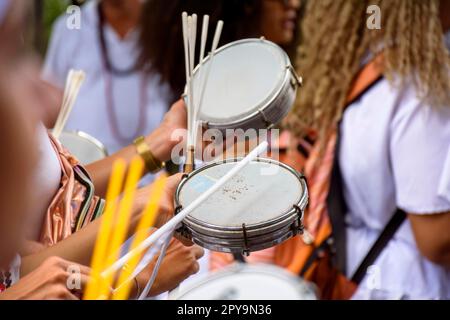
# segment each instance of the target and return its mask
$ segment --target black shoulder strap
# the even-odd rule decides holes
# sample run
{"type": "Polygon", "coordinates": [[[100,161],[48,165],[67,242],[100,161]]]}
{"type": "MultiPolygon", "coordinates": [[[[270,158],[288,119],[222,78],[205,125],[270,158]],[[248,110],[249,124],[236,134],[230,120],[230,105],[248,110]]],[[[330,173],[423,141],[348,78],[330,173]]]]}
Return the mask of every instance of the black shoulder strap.
{"type": "Polygon", "coordinates": [[[367,268],[373,264],[383,250],[405,220],[407,215],[403,210],[397,209],[395,213],[369,251],[365,257],[356,270],[351,278],[352,281],[358,284],[360,283],[366,274],[367,268]]]}

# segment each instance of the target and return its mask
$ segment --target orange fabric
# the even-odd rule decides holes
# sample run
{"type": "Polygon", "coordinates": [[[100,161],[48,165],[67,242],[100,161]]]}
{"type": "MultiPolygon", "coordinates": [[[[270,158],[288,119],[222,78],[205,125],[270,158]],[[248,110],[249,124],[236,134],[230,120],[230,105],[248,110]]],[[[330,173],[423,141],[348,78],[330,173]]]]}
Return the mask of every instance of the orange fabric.
{"type": "Polygon", "coordinates": [[[86,198],[87,188],[76,179],[75,170],[79,164],[78,160],[74,157],[66,150],[62,146],[50,133],[49,135],[50,139],[59,160],[61,168],[61,178],[60,187],[52,200],[46,213],[44,219],[40,237],[40,242],[46,246],[51,246],[71,235],[75,231],[77,219],[82,209],[86,207],[90,216],[99,200],[99,197],[94,197],[90,203],[84,204],[86,198]]]}
{"type": "MultiPolygon", "coordinates": [[[[331,235],[332,229],[329,219],[326,207],[326,201],[328,194],[337,137],[335,128],[329,137],[323,158],[319,159],[319,144],[316,143],[310,155],[305,163],[304,173],[308,180],[308,187],[310,200],[308,209],[305,213],[304,222],[305,228],[313,235],[314,239],[313,245],[306,246],[301,237],[295,237],[276,247],[275,260],[276,264],[287,268],[291,271],[298,274],[301,270],[307,258],[313,251],[314,247],[319,245],[331,235]]],[[[364,67],[355,79],[347,98],[347,102],[351,102],[367,88],[379,78],[382,73],[381,67],[383,57],[380,55],[364,67]]]]}
{"type": "MultiPolygon", "coordinates": [[[[274,263],[287,269],[295,274],[299,274],[308,259],[317,247],[332,235],[332,227],[328,215],[326,204],[329,189],[337,139],[335,127],[329,134],[324,155],[320,157],[319,143],[312,146],[305,140],[295,139],[288,133],[284,133],[280,138],[279,147],[283,149],[280,153],[280,161],[304,173],[308,180],[309,204],[304,216],[304,227],[313,236],[314,242],[309,245],[304,242],[301,236],[294,237],[274,248],[272,261],[267,261],[265,252],[253,253],[249,256],[257,255],[250,260],[256,262],[266,262],[274,263]],[[296,150],[299,143],[310,153],[307,159],[296,150]],[[290,146],[286,145],[289,140],[290,146]]],[[[305,275],[305,279],[320,284],[323,296],[330,298],[348,299],[357,287],[337,271],[329,267],[329,259],[318,259],[305,275]]],[[[351,102],[380,77],[382,73],[381,67],[383,56],[380,55],[364,67],[355,79],[347,98],[347,102],[351,102]]],[[[233,262],[232,255],[212,251],[210,258],[211,268],[215,270],[233,262]]]]}

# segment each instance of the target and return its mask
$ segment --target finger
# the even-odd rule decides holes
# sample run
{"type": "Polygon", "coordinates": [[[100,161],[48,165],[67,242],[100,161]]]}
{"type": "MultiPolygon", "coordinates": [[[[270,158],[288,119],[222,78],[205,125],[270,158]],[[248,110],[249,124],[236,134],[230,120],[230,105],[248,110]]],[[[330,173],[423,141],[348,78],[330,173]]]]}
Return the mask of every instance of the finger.
{"type": "Polygon", "coordinates": [[[190,247],[194,245],[194,244],[191,240],[184,237],[180,234],[179,233],[175,233],[174,236],[175,238],[185,246],[186,246],[190,247]]]}
{"type": "Polygon", "coordinates": [[[194,245],[191,250],[194,254],[194,255],[197,260],[204,256],[205,251],[203,251],[205,250],[197,245],[194,245]]]}
{"type": "Polygon", "coordinates": [[[80,299],[77,295],[73,294],[72,293],[68,291],[64,298],[62,299],[65,300],[80,300],[80,299]]]}
{"type": "Polygon", "coordinates": [[[89,275],[91,271],[91,270],[89,267],[65,260],[61,260],[60,265],[62,269],[70,274],[71,273],[79,272],[80,273],[85,275],[89,275]]]}
{"type": "Polygon", "coordinates": [[[172,196],[175,193],[176,189],[181,181],[183,174],[181,173],[177,173],[167,178],[166,187],[165,185],[165,190],[167,193],[168,194],[172,196]]]}
{"type": "Polygon", "coordinates": [[[171,110],[172,111],[184,111],[185,113],[186,107],[185,103],[183,99],[180,99],[172,105],[171,110]]]}

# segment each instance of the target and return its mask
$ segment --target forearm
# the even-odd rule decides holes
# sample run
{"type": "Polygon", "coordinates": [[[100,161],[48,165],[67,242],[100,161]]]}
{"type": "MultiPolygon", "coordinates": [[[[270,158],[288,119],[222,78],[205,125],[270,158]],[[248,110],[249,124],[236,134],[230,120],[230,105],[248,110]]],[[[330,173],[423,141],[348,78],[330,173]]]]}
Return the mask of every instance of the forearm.
{"type": "MultiPolygon", "coordinates": [[[[84,228],[60,242],[37,253],[23,257],[22,256],[21,271],[21,277],[36,269],[40,265],[48,258],[56,256],[68,261],[72,261],[81,265],[89,266],[90,264],[102,218],[99,218],[84,228]]],[[[139,216],[133,215],[130,220],[127,237],[130,237],[133,233],[139,221],[139,216]]],[[[114,225],[111,229],[115,229],[114,225]]]]}
{"type": "MultiPolygon", "coordinates": [[[[101,197],[105,197],[113,164],[118,159],[122,159],[129,163],[131,162],[134,157],[138,155],[134,145],[130,145],[120,150],[114,154],[106,158],[88,165],[86,168],[91,176],[95,186],[96,194],[101,197]]],[[[164,154],[164,145],[166,142],[157,131],[145,139],[155,157],[160,160],[163,161],[167,160],[164,154]]],[[[144,174],[148,173],[145,168],[144,174]]]]}
{"type": "Polygon", "coordinates": [[[37,253],[22,257],[21,270],[21,275],[22,277],[34,270],[48,258],[55,256],[84,265],[89,266],[95,242],[101,219],[98,219],[81,230],[77,232],[60,242],[37,253]]]}

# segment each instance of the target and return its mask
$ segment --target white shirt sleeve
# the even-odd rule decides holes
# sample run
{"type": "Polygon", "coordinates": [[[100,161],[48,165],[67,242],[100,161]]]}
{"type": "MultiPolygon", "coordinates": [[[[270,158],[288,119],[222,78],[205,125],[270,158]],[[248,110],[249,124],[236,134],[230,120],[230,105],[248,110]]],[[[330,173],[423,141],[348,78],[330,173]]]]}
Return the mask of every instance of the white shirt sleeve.
{"type": "Polygon", "coordinates": [[[391,124],[391,140],[390,144],[391,162],[396,189],[396,198],[397,206],[409,213],[416,214],[435,214],[450,211],[450,106],[439,108],[426,106],[417,99],[414,92],[411,90],[402,97],[391,124]]]}
{"type": "Polygon", "coordinates": [[[67,49],[69,46],[69,42],[73,37],[64,36],[67,34],[64,16],[62,16],[54,23],[51,37],[47,51],[42,71],[42,78],[46,81],[54,85],[59,88],[63,89],[65,84],[65,79],[68,72],[70,55],[68,54],[67,49]]]}

